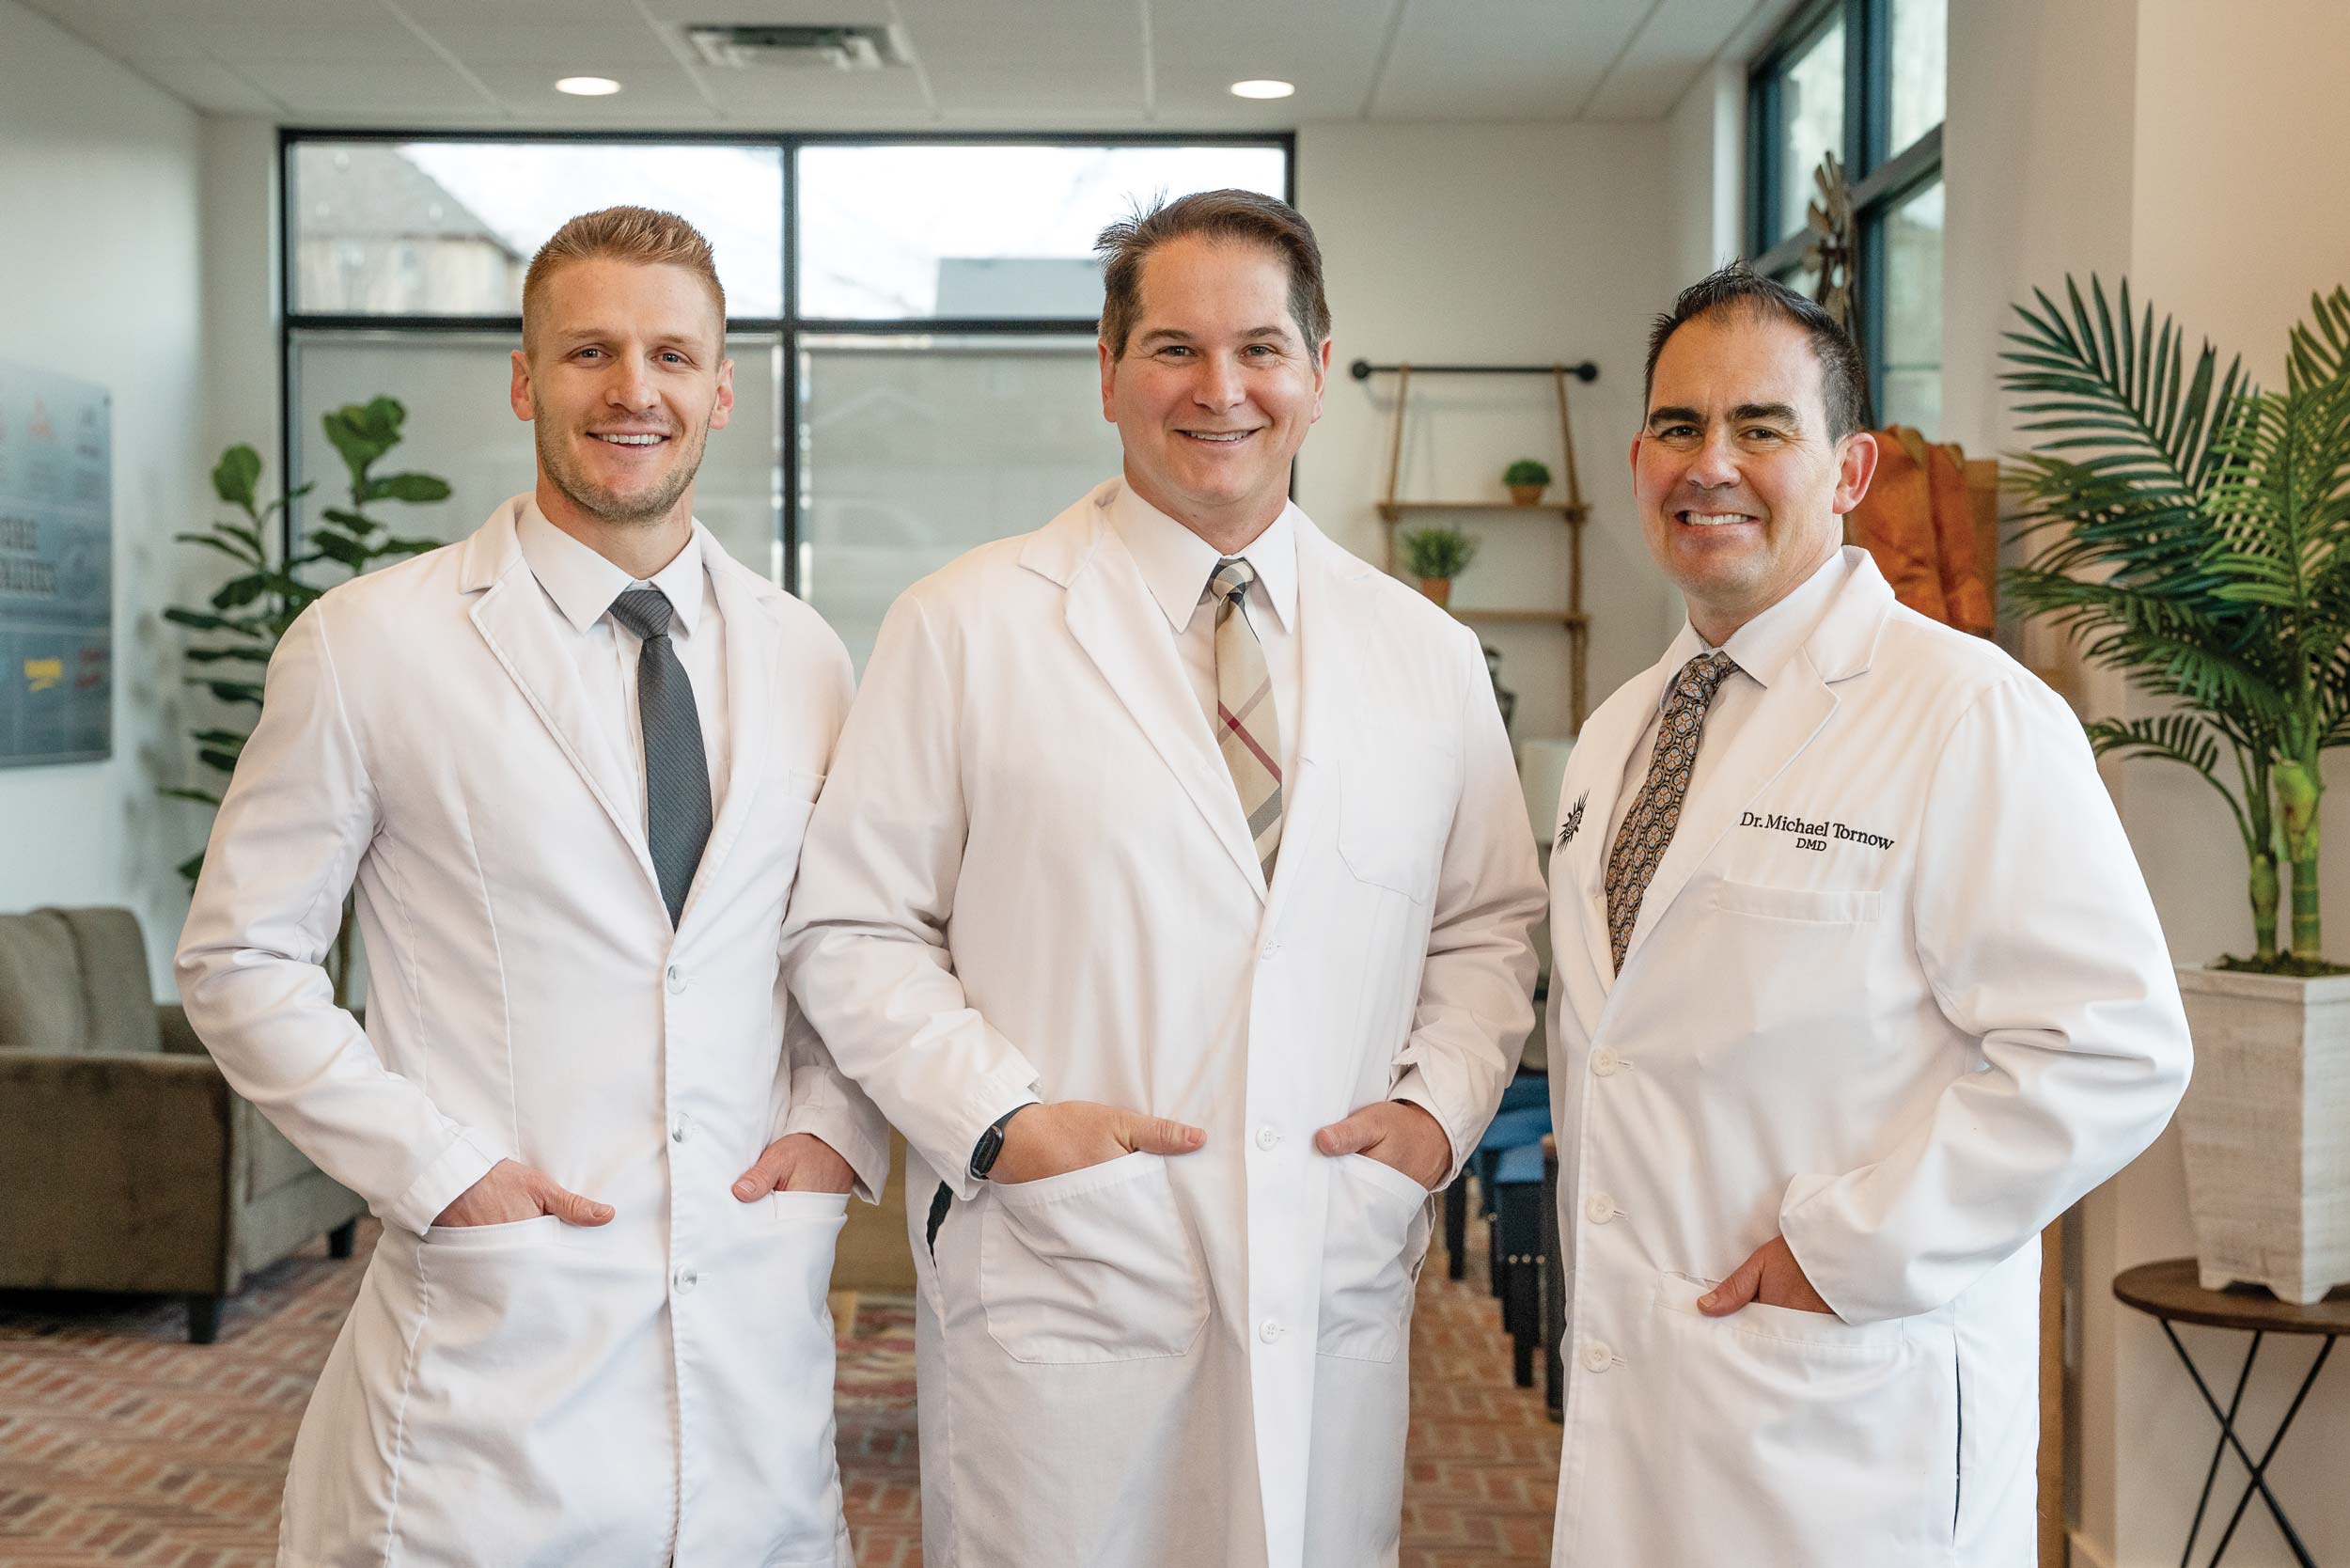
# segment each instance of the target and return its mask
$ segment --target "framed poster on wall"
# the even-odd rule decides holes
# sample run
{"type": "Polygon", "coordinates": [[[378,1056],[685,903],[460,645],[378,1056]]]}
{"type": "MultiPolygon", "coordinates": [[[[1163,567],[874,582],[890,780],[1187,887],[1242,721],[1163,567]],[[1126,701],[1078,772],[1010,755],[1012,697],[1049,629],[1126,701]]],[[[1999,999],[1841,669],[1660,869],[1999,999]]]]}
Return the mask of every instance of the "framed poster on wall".
{"type": "Polygon", "coordinates": [[[111,399],[104,387],[0,361],[0,767],[102,760],[112,755],[111,399]]]}

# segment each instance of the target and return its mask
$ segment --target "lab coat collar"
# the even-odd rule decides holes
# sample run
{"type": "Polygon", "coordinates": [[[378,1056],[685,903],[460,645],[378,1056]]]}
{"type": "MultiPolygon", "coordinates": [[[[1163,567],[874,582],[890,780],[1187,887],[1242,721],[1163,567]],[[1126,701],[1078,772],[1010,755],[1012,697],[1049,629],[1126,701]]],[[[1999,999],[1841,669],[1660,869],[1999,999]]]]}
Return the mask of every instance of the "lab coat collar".
{"type": "MultiPolygon", "coordinates": [[[[1136,494],[1130,485],[1120,479],[1104,510],[1122,543],[1134,557],[1152,595],[1178,635],[1186,631],[1221,555],[1202,538],[1136,494]]],[[[1303,517],[1292,503],[1286,503],[1272,524],[1237,554],[1257,572],[1261,591],[1249,594],[1246,605],[1252,619],[1269,608],[1284,630],[1295,630],[1298,572],[1294,517],[1303,517]]]]}
{"type": "MultiPolygon", "coordinates": [[[[1832,686],[1867,670],[1894,604],[1893,595],[1867,551],[1847,545],[1799,593],[1828,584],[1801,643],[1780,655],[1753,714],[1707,772],[1706,786],[1686,798],[1673,839],[1646,888],[1626,952],[1626,969],[1634,963],[1644,938],[1746,807],[1762,794],[1825,724],[1838,704],[1832,686]]],[[[1617,975],[1608,948],[1605,902],[1606,831],[1624,782],[1630,757],[1677,670],[1706,645],[1686,624],[1663,657],[1593,714],[1579,744],[1591,749],[1593,780],[1586,805],[1587,820],[1601,824],[1599,839],[1582,852],[1580,878],[1586,906],[1582,922],[1604,995],[1611,992],[1617,975]]]]}
{"type": "Polygon", "coordinates": [[[1023,543],[1020,563],[1065,588],[1064,618],[1071,635],[1095,665],[1261,901],[1267,886],[1234,788],[1172,639],[1136,621],[1136,610],[1152,597],[1139,568],[1106,516],[1123,483],[1114,479],[1092,492],[1023,543]]]}
{"type": "Polygon", "coordinates": [[[470,610],[470,619],[630,848],[653,898],[661,891],[634,801],[631,769],[611,726],[592,712],[576,660],[563,640],[569,629],[564,616],[553,612],[520,547],[519,524],[529,495],[510,497],[462,547],[460,581],[462,591],[478,595],[470,610]]]}
{"type": "MultiPolygon", "coordinates": [[[[1780,677],[1789,662],[1807,646],[1858,562],[1870,559],[1863,550],[1845,545],[1830,555],[1802,584],[1782,599],[1738,628],[1720,648],[1735,662],[1739,672],[1768,690],[1780,677]]],[[[1678,655],[1675,670],[1690,659],[1714,650],[1692,626],[1686,623],[1667,655],[1678,655]]],[[[1658,694],[1658,706],[1669,698],[1669,684],[1658,694]]]]}

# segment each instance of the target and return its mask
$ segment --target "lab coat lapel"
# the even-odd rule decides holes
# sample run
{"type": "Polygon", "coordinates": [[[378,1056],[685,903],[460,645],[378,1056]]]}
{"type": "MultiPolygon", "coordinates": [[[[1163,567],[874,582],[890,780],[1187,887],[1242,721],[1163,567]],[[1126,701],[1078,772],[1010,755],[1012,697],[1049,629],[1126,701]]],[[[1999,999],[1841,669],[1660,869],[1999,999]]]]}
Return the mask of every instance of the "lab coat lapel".
{"type": "MultiPolygon", "coordinates": [[[[1631,750],[1639,743],[1649,718],[1661,701],[1664,684],[1677,666],[1677,652],[1672,652],[1631,682],[1589,719],[1576,741],[1575,760],[1585,766],[1571,770],[1586,781],[1578,795],[1583,808],[1574,837],[1564,848],[1552,874],[1564,880],[1581,902],[1579,924],[1603,997],[1612,990],[1616,975],[1609,940],[1605,887],[1610,827],[1622,791],[1631,750]]],[[[1561,819],[1553,835],[1563,830],[1564,814],[1574,809],[1574,802],[1560,801],[1561,819]]]]}
{"type": "Polygon", "coordinates": [[[1364,664],[1357,656],[1354,615],[1359,602],[1358,581],[1376,571],[1333,545],[1300,511],[1293,518],[1299,575],[1292,635],[1300,640],[1299,714],[1281,714],[1281,722],[1298,726],[1292,776],[1283,780],[1282,854],[1277,856],[1264,919],[1268,929],[1275,925],[1308,857],[1289,855],[1289,846],[1310,844],[1321,819],[1335,808],[1342,782],[1338,761],[1351,739],[1365,733],[1359,682],[1364,664]]]}
{"type": "Polygon", "coordinates": [[[471,620],[621,837],[657,897],[660,888],[640,822],[634,820],[628,765],[608,728],[591,713],[576,663],[557,636],[558,613],[538,585],[521,556],[511,503],[466,541],[462,588],[479,595],[470,613],[471,620]]]}
{"type": "Polygon", "coordinates": [[[1744,810],[1749,808],[1827,723],[1838,704],[1834,683],[1866,671],[1895,600],[1867,554],[1846,546],[1852,571],[1803,648],[1790,658],[1733,742],[1708,763],[1706,788],[1688,796],[1673,838],[1648,887],[1625,955],[1629,965],[1644,938],[1744,810]]]}
{"type": "Polygon", "coordinates": [[[702,553],[723,624],[729,760],[714,823],[680,917],[681,932],[691,921],[704,887],[728,861],[727,853],[751,814],[763,778],[776,698],[771,690],[779,628],[772,608],[756,594],[747,573],[729,557],[707,529],[697,524],[702,553]]]}
{"type": "Polygon", "coordinates": [[[1053,576],[1053,567],[1067,563],[1065,618],[1070,633],[1128,711],[1261,901],[1267,890],[1230,775],[1214,744],[1208,722],[1171,642],[1143,619],[1158,612],[1129,554],[1100,536],[1109,526],[1091,498],[1057,519],[1024,553],[1023,560],[1053,576]]]}

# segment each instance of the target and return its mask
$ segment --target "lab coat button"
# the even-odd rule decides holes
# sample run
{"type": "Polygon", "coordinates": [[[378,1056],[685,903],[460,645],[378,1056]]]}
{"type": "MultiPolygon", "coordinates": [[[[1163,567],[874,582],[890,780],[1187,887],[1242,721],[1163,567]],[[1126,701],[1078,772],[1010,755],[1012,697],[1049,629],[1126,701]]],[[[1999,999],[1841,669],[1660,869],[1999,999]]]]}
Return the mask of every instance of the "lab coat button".
{"type": "Polygon", "coordinates": [[[1277,1147],[1281,1140],[1280,1133],[1274,1127],[1267,1125],[1260,1128],[1255,1135],[1256,1145],[1262,1151],[1271,1151],[1277,1147]]]}
{"type": "Polygon", "coordinates": [[[671,1136],[673,1142],[682,1144],[688,1140],[689,1131],[686,1121],[682,1118],[673,1125],[671,1136]]]}
{"type": "Polygon", "coordinates": [[[1612,1075],[1622,1066],[1622,1058],[1611,1048],[1602,1047],[1592,1053],[1590,1063],[1592,1074],[1601,1076],[1612,1075]]]}
{"type": "Polygon", "coordinates": [[[1606,1224],[1611,1221],[1620,1212],[1611,1197],[1607,1193],[1593,1193],[1588,1200],[1585,1208],[1586,1216],[1595,1224],[1606,1224]]]}
{"type": "Polygon", "coordinates": [[[681,1294],[689,1293],[698,1284],[698,1273],[691,1267],[682,1267],[676,1271],[673,1282],[677,1293],[681,1294]]]}
{"type": "Polygon", "coordinates": [[[688,981],[685,970],[680,965],[673,964],[668,966],[666,973],[666,988],[671,995],[681,994],[686,989],[688,981]]]}
{"type": "Polygon", "coordinates": [[[1584,1368],[1592,1373],[1604,1372],[1613,1364],[1614,1356],[1610,1347],[1601,1341],[1590,1341],[1584,1348],[1581,1357],[1584,1368]]]}
{"type": "Polygon", "coordinates": [[[1279,1341],[1284,1331],[1282,1325],[1275,1320],[1267,1319],[1260,1326],[1260,1337],[1268,1345],[1279,1341]]]}
{"type": "Polygon", "coordinates": [[[1264,943],[1261,950],[1261,958],[1267,961],[1274,960],[1279,951],[1279,945],[1277,941],[1270,940],[1264,943]]]}

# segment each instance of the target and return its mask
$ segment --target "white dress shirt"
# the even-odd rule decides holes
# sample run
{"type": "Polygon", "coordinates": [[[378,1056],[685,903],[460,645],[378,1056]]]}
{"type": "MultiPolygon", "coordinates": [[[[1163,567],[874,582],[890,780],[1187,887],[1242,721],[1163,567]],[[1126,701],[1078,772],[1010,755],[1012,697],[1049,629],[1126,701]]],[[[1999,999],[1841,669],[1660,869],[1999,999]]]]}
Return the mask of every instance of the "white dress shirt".
{"type": "Polygon", "coordinates": [[[728,734],[722,613],[710,587],[697,530],[671,561],[649,580],[633,580],[623,569],[547,521],[534,500],[525,504],[516,528],[520,550],[539,586],[575,635],[570,645],[589,695],[589,709],[611,727],[611,733],[631,765],[636,818],[644,822],[649,808],[637,689],[641,639],[610,616],[610,606],[621,592],[633,588],[658,588],[672,604],[671,643],[692,684],[711,782],[713,815],[720,808],[728,759],[728,734]]]}
{"type": "MultiPolygon", "coordinates": [[[[1689,795],[1699,794],[1713,760],[1726,753],[1730,742],[1790,659],[1804,647],[1849,575],[1852,567],[1840,548],[1793,592],[1740,627],[1721,647],[1738,666],[1718,687],[1704,718],[1697,755],[1691,766],[1689,795]]],[[[1637,745],[1631,751],[1608,827],[1609,853],[1648,772],[1663,714],[1676,689],[1678,679],[1668,679],[1637,745]]],[[[1689,659],[1716,651],[1686,622],[1672,647],[1675,674],[1689,659]]]]}
{"type": "MultiPolygon", "coordinates": [[[[1219,739],[1214,613],[1200,604],[1201,596],[1221,557],[1214,545],[1134,494],[1131,485],[1121,482],[1107,510],[1115,533],[1134,558],[1153,600],[1164,614],[1213,737],[1219,739]]],[[[1243,611],[1263,651],[1275,703],[1280,750],[1278,760],[1284,783],[1292,776],[1298,741],[1301,683],[1296,540],[1292,505],[1286,505],[1272,524],[1237,554],[1253,567],[1260,580],[1244,597],[1243,611]]]]}

